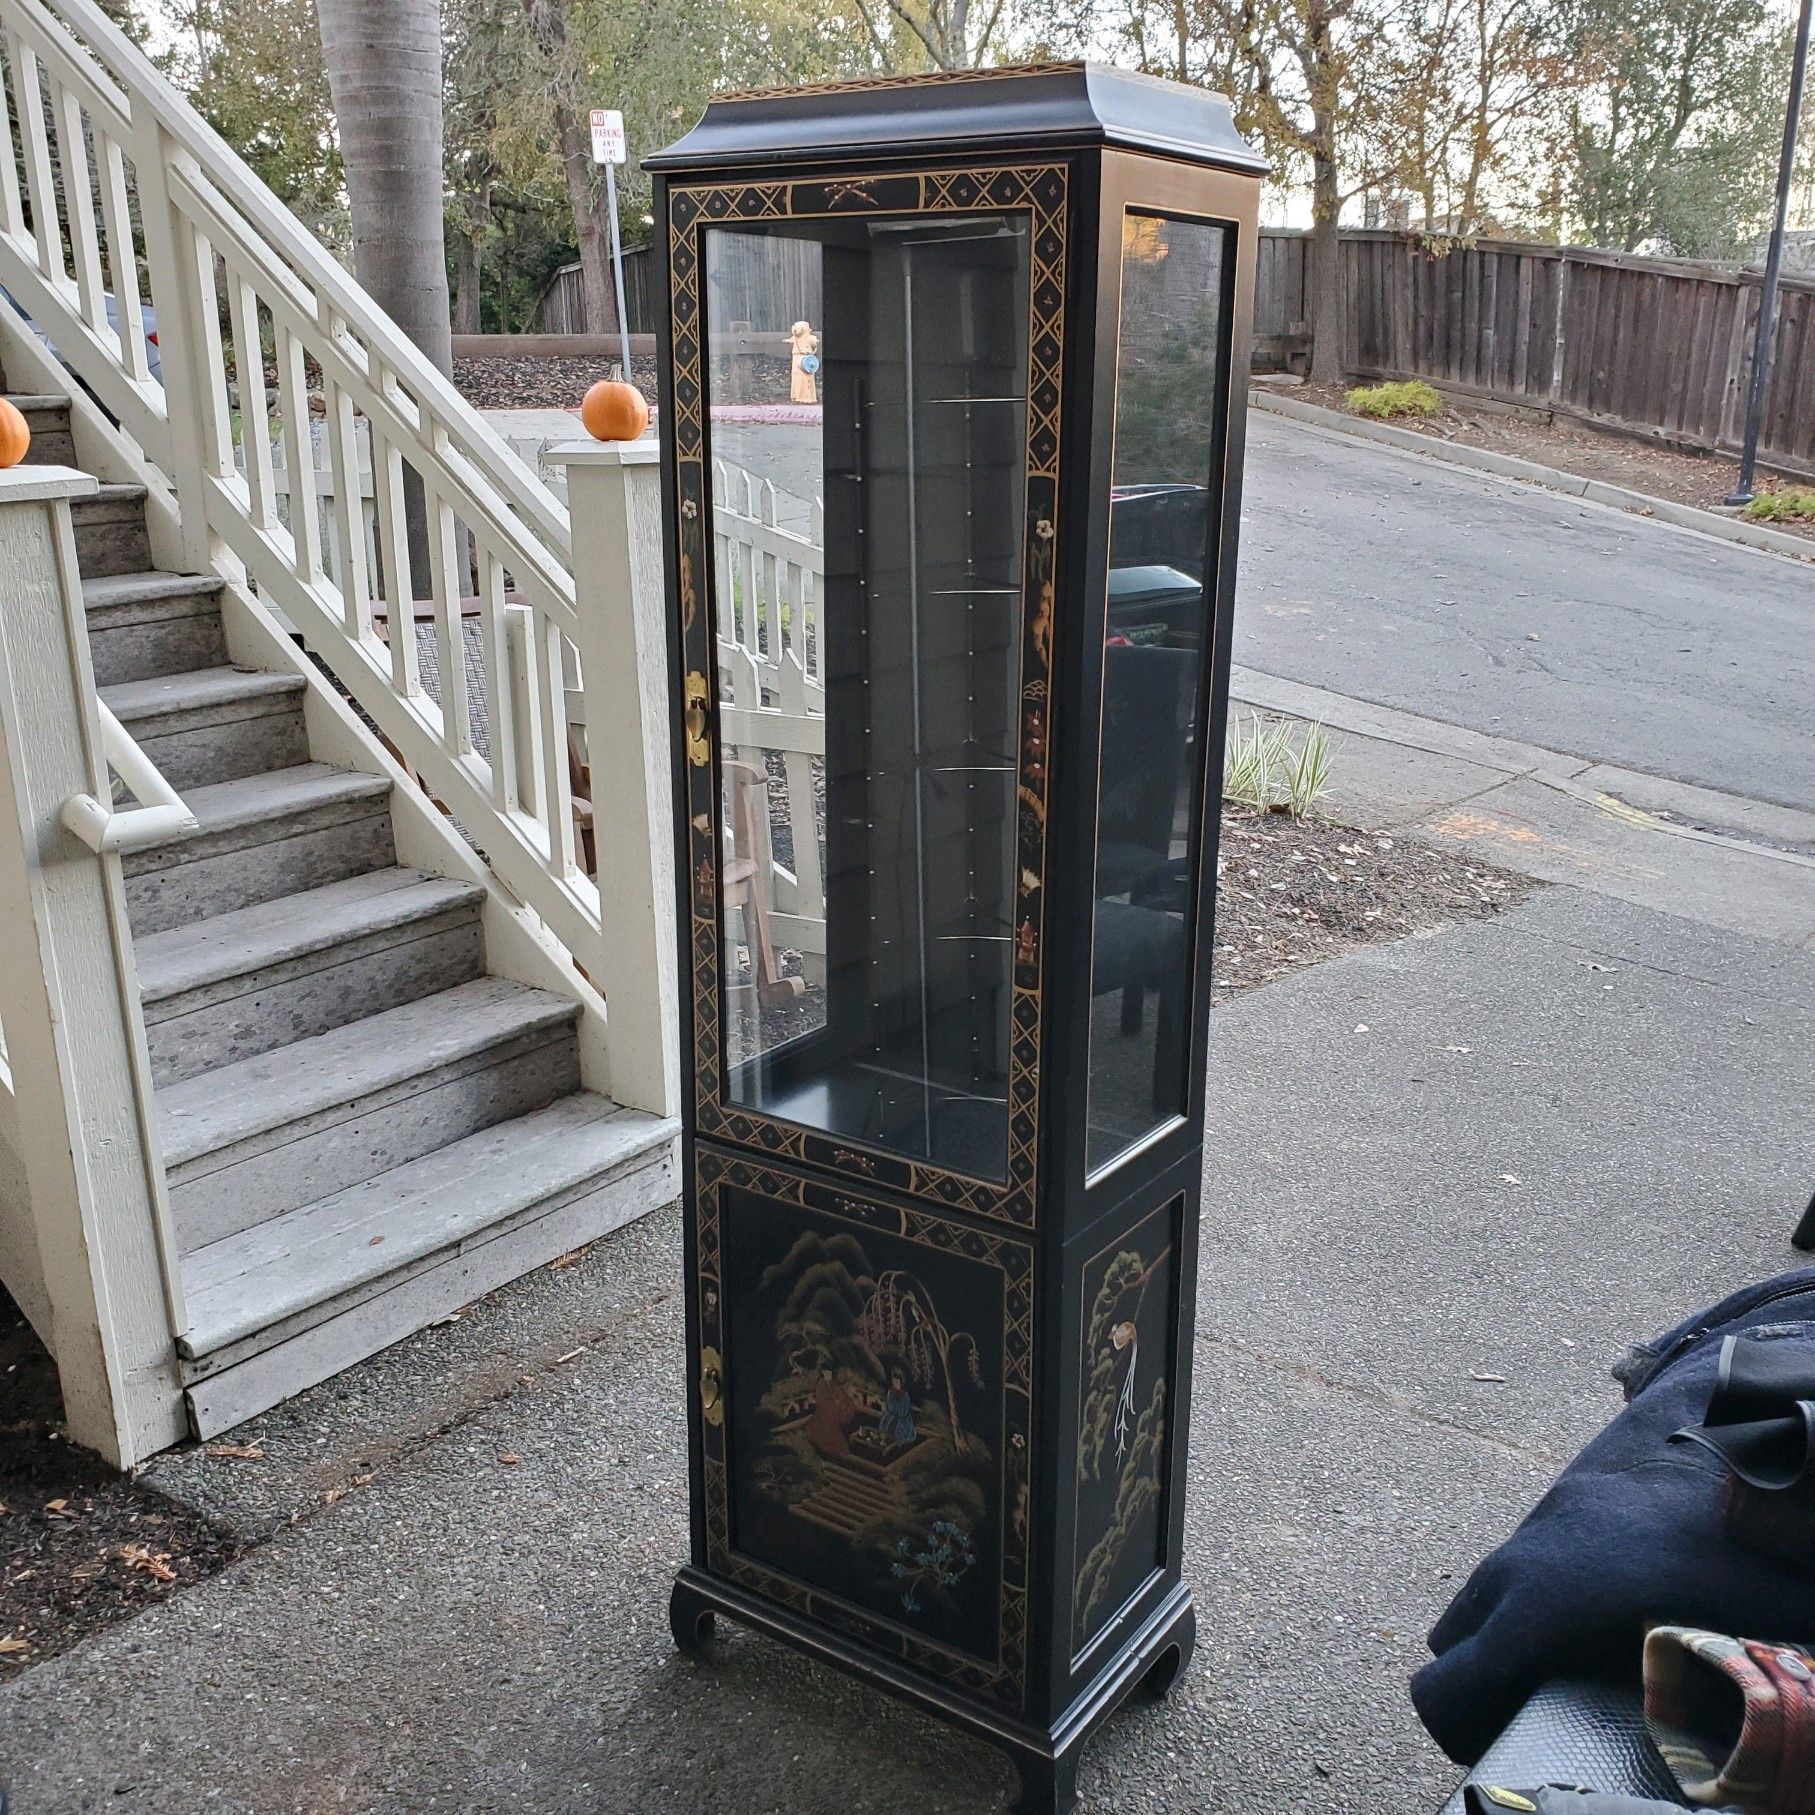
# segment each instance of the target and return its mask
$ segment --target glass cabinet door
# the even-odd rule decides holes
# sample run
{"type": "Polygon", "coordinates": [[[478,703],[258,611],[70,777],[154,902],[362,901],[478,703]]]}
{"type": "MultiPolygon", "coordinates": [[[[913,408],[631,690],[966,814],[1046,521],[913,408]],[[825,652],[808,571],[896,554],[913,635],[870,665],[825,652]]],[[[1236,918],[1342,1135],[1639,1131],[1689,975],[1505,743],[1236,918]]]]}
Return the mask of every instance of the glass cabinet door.
{"type": "Polygon", "coordinates": [[[1132,209],[1124,215],[1097,826],[1086,1147],[1086,1175],[1098,1172],[1185,1113],[1199,843],[1205,763],[1199,717],[1214,621],[1216,536],[1226,378],[1222,357],[1227,227],[1132,209]]]}
{"type": "Polygon", "coordinates": [[[985,212],[924,217],[829,218],[707,227],[701,271],[711,465],[708,475],[717,651],[720,998],[724,1104],[979,1179],[1004,1180],[1009,1159],[1008,1068],[1014,971],[1030,261],[1027,215],[985,212]]]}

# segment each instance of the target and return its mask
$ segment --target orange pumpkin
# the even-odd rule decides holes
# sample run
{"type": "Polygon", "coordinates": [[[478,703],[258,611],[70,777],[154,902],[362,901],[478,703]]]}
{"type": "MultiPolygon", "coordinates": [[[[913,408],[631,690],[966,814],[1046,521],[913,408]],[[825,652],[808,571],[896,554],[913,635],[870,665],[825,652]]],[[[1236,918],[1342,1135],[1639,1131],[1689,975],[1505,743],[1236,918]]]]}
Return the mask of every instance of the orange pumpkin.
{"type": "Polygon", "coordinates": [[[4,398],[0,398],[0,470],[17,466],[24,459],[30,443],[30,429],[25,417],[15,405],[4,398]]]}
{"type": "Polygon", "coordinates": [[[583,400],[580,413],[583,425],[589,434],[602,441],[629,441],[639,438],[648,427],[650,416],[648,404],[640,390],[632,384],[615,380],[602,380],[590,387],[583,400]]]}

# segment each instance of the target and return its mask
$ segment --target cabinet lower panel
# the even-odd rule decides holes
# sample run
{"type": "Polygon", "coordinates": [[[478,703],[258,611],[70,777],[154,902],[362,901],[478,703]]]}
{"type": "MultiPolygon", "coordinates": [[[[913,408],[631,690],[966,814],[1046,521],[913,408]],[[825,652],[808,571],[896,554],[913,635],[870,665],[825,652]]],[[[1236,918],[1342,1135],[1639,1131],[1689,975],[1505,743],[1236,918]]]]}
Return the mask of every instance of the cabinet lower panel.
{"type": "Polygon", "coordinates": [[[705,1555],[712,1573],[967,1692],[1019,1710],[1027,1690],[1027,1544],[1034,1292],[1029,1244],[923,1211],[854,1197],[846,1189],[696,1147],[694,1253],[705,1555]]]}
{"type": "Polygon", "coordinates": [[[1076,1671],[1165,1567],[1173,1465],[1180,1236],[1186,1201],[1182,1195],[1150,1213],[1087,1257],[1081,1266],[1078,1372],[1080,1402],[1075,1469],[1071,1623],[1073,1667],[1076,1671]]]}

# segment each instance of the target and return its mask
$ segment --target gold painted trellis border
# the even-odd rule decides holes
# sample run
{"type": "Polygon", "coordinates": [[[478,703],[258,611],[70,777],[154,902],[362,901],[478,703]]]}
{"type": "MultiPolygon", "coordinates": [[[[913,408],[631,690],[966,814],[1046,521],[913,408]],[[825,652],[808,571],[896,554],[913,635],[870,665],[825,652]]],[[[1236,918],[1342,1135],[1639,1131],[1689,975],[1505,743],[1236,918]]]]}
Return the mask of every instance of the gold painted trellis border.
{"type": "MultiPolygon", "coordinates": [[[[673,386],[671,446],[678,530],[674,604],[681,623],[684,677],[714,673],[710,500],[705,475],[707,383],[701,289],[704,230],[717,225],[844,216],[1023,211],[1031,216],[1030,316],[1026,460],[1014,984],[1010,1010],[1008,1085],[1009,1150],[1006,1180],[985,1181],[746,1111],[723,1100],[716,763],[702,760],[688,765],[690,947],[696,1127],[700,1134],[884,1185],[928,1202],[1026,1226],[1033,1224],[1036,1188],[1048,763],[1064,354],[1068,179],[1066,164],[1046,162],[961,170],[896,171],[730,183],[673,183],[667,193],[673,386]]],[[[716,751],[716,699],[707,715],[706,742],[716,751]]]]}
{"type": "Polygon", "coordinates": [[[718,1576],[971,1692],[991,1695],[1013,1708],[1024,1706],[1028,1631],[1028,1494],[1031,1477],[1034,1293],[1032,1249],[1025,1241],[915,1210],[847,1196],[835,1183],[810,1180],[701,1147],[695,1149],[695,1290],[698,1334],[692,1390],[709,1394],[720,1415],[703,1414],[700,1424],[704,1522],[709,1567],[718,1576]],[[724,1250],[722,1193],[727,1186],[966,1259],[999,1273],[1002,1291],[1002,1449],[998,1470],[1000,1580],[996,1656],[992,1661],[937,1642],[736,1551],[730,1517],[730,1466],[723,1371],[738,1364],[728,1350],[724,1322],[724,1250]]]}

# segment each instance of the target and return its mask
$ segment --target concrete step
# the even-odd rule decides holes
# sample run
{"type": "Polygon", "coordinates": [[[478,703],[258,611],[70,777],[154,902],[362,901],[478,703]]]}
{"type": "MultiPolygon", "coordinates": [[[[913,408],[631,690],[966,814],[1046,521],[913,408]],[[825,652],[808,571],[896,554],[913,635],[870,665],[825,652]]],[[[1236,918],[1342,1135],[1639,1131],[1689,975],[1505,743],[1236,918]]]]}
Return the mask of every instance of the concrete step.
{"type": "Polygon", "coordinates": [[[188,1252],[396,1167],[483,1128],[544,1106],[579,1088],[576,1000],[486,976],[244,1060],[173,1083],[156,1093],[171,1205],[180,1251],[188,1252]]]}
{"type": "Polygon", "coordinates": [[[674,1123],[625,1109],[591,1093],[574,1092],[541,1109],[485,1129],[356,1185],[269,1218],[185,1256],[181,1270],[190,1328],[179,1343],[196,1434],[209,1437],[392,1343],[514,1277],[669,1201],[675,1192],[674,1123]]]}
{"type": "Polygon", "coordinates": [[[135,943],[154,1082],[163,1085],[273,1050],[483,975],[484,947],[478,911],[485,892],[479,884],[393,867],[149,935],[135,943]]]}
{"type": "Polygon", "coordinates": [[[301,704],[307,683],[301,674],[248,670],[228,665],[103,686],[100,694],[165,778],[179,791],[289,768],[308,762],[310,754],[301,704]]]}
{"type": "Polygon", "coordinates": [[[6,393],[6,397],[25,417],[32,438],[24,460],[28,463],[77,467],[69,416],[69,404],[66,397],[54,394],[6,393]]]}
{"type": "Polygon", "coordinates": [[[383,778],[311,762],[293,768],[186,791],[184,798],[201,823],[200,834],[131,854],[124,861],[129,915],[136,939],[165,929],[303,891],[395,863],[389,807],[390,783],[383,778]]]}
{"type": "Polygon", "coordinates": [[[71,512],[80,573],[85,579],[145,571],[153,566],[144,516],[145,486],[137,484],[103,483],[95,495],[72,501],[71,512]]]}
{"type": "Polygon", "coordinates": [[[221,578],[145,571],[84,579],[83,586],[92,663],[97,684],[103,686],[221,666],[229,661],[219,613],[221,578]]]}

